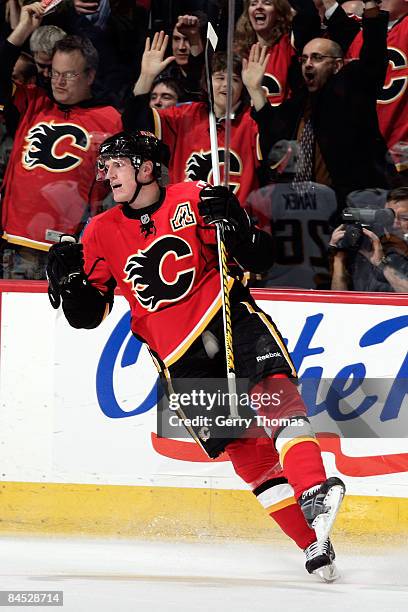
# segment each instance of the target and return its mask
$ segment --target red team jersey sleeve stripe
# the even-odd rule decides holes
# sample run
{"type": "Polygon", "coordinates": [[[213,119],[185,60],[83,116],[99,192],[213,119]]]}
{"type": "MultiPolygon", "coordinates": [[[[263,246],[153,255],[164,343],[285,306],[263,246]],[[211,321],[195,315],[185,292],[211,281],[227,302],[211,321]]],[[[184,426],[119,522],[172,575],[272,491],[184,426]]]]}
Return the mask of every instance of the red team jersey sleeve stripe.
{"type": "Polygon", "coordinates": [[[256,155],[258,160],[261,161],[262,161],[263,158],[260,145],[259,135],[260,134],[256,133],[256,155]]]}
{"type": "Polygon", "coordinates": [[[154,123],[154,132],[156,137],[161,140],[162,138],[161,118],[159,112],[154,108],[152,108],[152,111],[154,123]]]}

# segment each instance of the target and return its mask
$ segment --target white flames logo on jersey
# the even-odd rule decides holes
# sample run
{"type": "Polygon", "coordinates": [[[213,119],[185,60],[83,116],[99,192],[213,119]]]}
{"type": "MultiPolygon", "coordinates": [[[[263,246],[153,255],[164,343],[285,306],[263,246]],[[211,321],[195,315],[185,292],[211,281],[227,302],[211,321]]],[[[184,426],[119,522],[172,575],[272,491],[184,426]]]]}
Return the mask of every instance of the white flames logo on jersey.
{"type": "MultiPolygon", "coordinates": [[[[212,174],[212,170],[211,151],[205,151],[201,150],[192,153],[187,160],[185,170],[185,176],[187,181],[197,181],[201,180],[211,184],[212,174]]],[[[239,157],[232,149],[230,152],[230,179],[229,184],[233,187],[234,193],[237,193],[240,185],[238,180],[242,173],[242,163],[239,157]],[[237,183],[232,180],[235,175],[238,179],[237,183]]],[[[225,158],[225,149],[219,147],[219,162],[221,166],[224,164],[225,158]]]]}
{"type": "Polygon", "coordinates": [[[150,312],[154,312],[161,304],[179,301],[190,291],[195,277],[195,266],[174,272],[172,280],[163,277],[163,266],[168,257],[174,258],[176,262],[185,258],[191,257],[193,253],[189,244],[184,239],[171,235],[166,235],[156,240],[146,248],[129,257],[124,268],[126,274],[125,281],[132,284],[132,289],[140,305],[150,312]]]}
{"type": "Polygon", "coordinates": [[[57,154],[56,149],[59,144],[65,140],[67,146],[73,147],[83,151],[87,151],[90,144],[90,139],[88,134],[82,127],[69,123],[64,123],[60,124],[51,122],[41,122],[32,127],[25,138],[26,144],[23,150],[22,157],[22,165],[27,170],[32,170],[38,167],[41,167],[51,172],[65,172],[73,169],[82,163],[83,157],[67,151],[57,154]]]}

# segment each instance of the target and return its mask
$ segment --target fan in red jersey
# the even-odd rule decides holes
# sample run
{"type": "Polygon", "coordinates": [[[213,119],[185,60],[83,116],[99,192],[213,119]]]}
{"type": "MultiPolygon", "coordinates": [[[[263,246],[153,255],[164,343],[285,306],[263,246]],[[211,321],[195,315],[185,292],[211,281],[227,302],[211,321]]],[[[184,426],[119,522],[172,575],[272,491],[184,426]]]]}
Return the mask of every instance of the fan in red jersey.
{"type": "MultiPolygon", "coordinates": [[[[194,380],[204,384],[226,376],[219,272],[217,268],[214,223],[223,222],[225,243],[229,253],[243,268],[258,272],[271,265],[271,238],[252,224],[233,193],[227,187],[213,187],[200,182],[178,183],[164,188],[161,184],[161,166],[167,157],[162,145],[151,133],[140,131],[131,136],[125,133],[116,134],[102,144],[98,161],[98,178],[108,180],[117,206],[92,219],[84,231],[82,244],[63,242],[50,248],[47,272],[52,305],[57,308],[61,300],[67,321],[75,328],[95,328],[112,308],[115,285],[120,288],[130,305],[132,332],[147,344],[169,396],[177,394],[194,380]]],[[[268,432],[260,425],[252,407],[245,408],[250,420],[237,419],[234,436],[225,434],[222,425],[207,431],[188,422],[208,409],[192,404],[177,413],[198,444],[214,459],[225,449],[238,475],[248,483],[260,502],[285,532],[305,551],[307,571],[330,581],[336,578],[333,549],[329,539],[330,530],[344,493],[344,484],[337,478],[326,478],[320,450],[294,382],[296,373],[284,342],[269,316],[261,311],[244,286],[236,279],[229,277],[233,342],[237,377],[249,379],[249,397],[258,402],[259,417],[275,417],[274,426],[268,432]],[[282,401],[269,403],[278,388],[282,401]]],[[[214,408],[216,419],[226,413],[219,400],[214,408]]]]}
{"type": "MultiPolygon", "coordinates": [[[[380,128],[388,147],[392,153],[394,148],[397,150],[408,143],[408,14],[408,2],[404,0],[382,0],[381,9],[389,12],[389,19],[387,41],[389,63],[384,86],[377,100],[377,110],[380,128]]],[[[362,34],[359,33],[350,47],[347,57],[358,58],[362,43],[362,34]]],[[[399,159],[395,156],[395,161],[399,170],[407,170],[408,166],[405,159],[405,164],[399,164],[399,159]]]]}
{"type": "MultiPolygon", "coordinates": [[[[171,152],[169,172],[171,182],[202,180],[206,182],[212,182],[211,150],[208,122],[208,105],[204,102],[196,102],[164,109],[149,109],[149,94],[154,79],[172,61],[173,57],[163,59],[169,38],[162,32],[155,34],[152,40],[147,39],[145,51],[143,55],[141,73],[135,85],[132,98],[128,100],[122,117],[124,128],[129,132],[146,125],[169,146],[171,152]]],[[[249,193],[259,185],[257,171],[260,165],[260,154],[258,142],[258,131],[256,123],[251,117],[247,94],[242,81],[242,62],[238,56],[234,56],[233,69],[233,83],[230,160],[230,184],[242,204],[249,193]]],[[[220,165],[222,175],[224,158],[226,88],[227,84],[226,67],[226,56],[223,52],[214,55],[212,69],[212,81],[214,93],[214,111],[217,119],[218,145],[220,165]]]]}
{"type": "Polygon", "coordinates": [[[295,52],[290,39],[290,29],[292,18],[291,6],[287,0],[245,0],[243,12],[237,22],[235,34],[235,49],[238,54],[244,57],[248,56],[252,44],[258,42],[263,46],[267,46],[269,53],[269,57],[263,81],[263,85],[267,93],[268,101],[274,106],[281,104],[283,100],[287,98],[289,91],[287,80],[289,67],[295,52]]]}
{"type": "Polygon", "coordinates": [[[39,1],[22,8],[19,22],[3,46],[0,60],[0,89],[7,108],[19,117],[12,151],[2,187],[1,209],[3,237],[7,242],[7,252],[3,256],[4,268],[11,258],[24,263],[22,269],[1,269],[3,277],[44,279],[45,255],[51,242],[57,242],[62,233],[79,233],[87,216],[97,213],[108,192],[105,185],[95,185],[94,170],[99,144],[120,127],[120,115],[114,108],[93,97],[92,88],[98,64],[98,53],[89,39],[76,36],[67,36],[56,42],[52,52],[51,84],[52,94],[38,86],[12,85],[11,70],[20,52],[20,48],[41,23],[45,11],[39,1]]]}

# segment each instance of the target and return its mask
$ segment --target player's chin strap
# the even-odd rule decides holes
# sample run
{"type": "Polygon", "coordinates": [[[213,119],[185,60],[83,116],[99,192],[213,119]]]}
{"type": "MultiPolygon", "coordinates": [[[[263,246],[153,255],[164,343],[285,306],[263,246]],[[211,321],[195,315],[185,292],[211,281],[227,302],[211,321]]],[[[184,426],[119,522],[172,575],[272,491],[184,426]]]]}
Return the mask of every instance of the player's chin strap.
{"type": "Polygon", "coordinates": [[[135,171],[135,176],[136,188],[134,194],[128,203],[131,204],[135,201],[139,194],[141,190],[144,186],[148,186],[156,181],[156,178],[154,178],[150,181],[145,183],[140,183],[137,179],[136,173],[135,171]]]}
{"type": "MultiPolygon", "coordinates": [[[[141,215],[140,219],[141,227],[141,232],[145,234],[145,238],[151,234],[156,234],[156,229],[153,221],[148,213],[146,213],[141,215]]],[[[137,176],[139,168],[135,168],[135,176],[136,188],[134,193],[132,197],[128,203],[130,205],[136,200],[142,188],[149,185],[153,183],[157,180],[155,176],[149,181],[145,183],[141,183],[137,180],[137,176]]]]}

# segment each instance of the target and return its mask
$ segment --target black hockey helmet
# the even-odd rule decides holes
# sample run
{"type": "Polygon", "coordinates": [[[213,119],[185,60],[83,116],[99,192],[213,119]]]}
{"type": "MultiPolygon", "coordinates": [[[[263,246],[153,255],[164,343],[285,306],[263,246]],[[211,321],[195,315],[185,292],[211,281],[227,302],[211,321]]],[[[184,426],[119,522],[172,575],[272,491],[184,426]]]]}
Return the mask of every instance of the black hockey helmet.
{"type": "Polygon", "coordinates": [[[158,179],[161,175],[161,164],[168,165],[169,159],[169,151],[166,145],[156,138],[154,134],[148,131],[139,130],[131,134],[126,132],[117,133],[108,138],[100,145],[99,154],[97,162],[97,180],[105,180],[105,160],[113,158],[129,158],[136,172],[144,161],[152,161],[154,165],[154,176],[158,179]]]}

